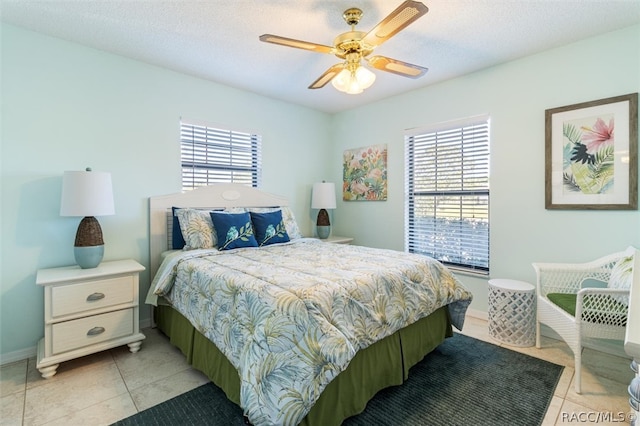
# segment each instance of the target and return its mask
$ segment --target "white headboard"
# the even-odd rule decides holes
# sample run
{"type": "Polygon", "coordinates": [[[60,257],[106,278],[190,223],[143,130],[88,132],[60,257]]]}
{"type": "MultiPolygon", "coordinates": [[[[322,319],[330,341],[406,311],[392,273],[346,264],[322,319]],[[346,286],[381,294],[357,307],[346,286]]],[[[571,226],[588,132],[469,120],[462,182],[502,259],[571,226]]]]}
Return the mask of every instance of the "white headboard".
{"type": "Polygon", "coordinates": [[[284,197],[272,194],[242,184],[215,184],[185,192],[151,197],[149,199],[149,220],[150,232],[149,239],[150,261],[150,275],[152,280],[161,262],[161,254],[170,248],[168,244],[168,233],[170,229],[168,223],[172,207],[183,207],[221,209],[235,207],[265,207],[288,206],[288,200],[284,197]]]}

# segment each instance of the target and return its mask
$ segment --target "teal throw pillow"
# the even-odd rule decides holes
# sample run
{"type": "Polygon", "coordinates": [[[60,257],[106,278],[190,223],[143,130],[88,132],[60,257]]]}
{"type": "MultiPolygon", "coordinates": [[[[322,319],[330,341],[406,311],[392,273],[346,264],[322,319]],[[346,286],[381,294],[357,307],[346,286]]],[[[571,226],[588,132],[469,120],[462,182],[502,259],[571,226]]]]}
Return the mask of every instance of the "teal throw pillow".
{"type": "Polygon", "coordinates": [[[218,250],[226,250],[244,247],[257,247],[258,245],[253,233],[253,229],[250,216],[248,212],[244,213],[209,212],[216,232],[218,245],[218,250]]]}
{"type": "Polygon", "coordinates": [[[181,230],[178,217],[176,213],[179,208],[177,207],[172,207],[172,249],[183,249],[186,243],[181,230]]]}
{"type": "Polygon", "coordinates": [[[281,210],[265,213],[258,213],[250,212],[251,220],[253,224],[258,246],[264,246],[277,243],[282,243],[290,241],[283,219],[281,210]]]}

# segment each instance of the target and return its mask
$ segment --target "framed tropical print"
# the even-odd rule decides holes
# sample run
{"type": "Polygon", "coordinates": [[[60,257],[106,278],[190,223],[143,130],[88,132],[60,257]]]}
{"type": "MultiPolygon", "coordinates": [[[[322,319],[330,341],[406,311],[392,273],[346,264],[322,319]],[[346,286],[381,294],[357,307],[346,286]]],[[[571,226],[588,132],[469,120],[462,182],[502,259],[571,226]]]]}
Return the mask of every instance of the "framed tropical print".
{"type": "Polygon", "coordinates": [[[545,110],[545,208],[550,209],[574,209],[633,210],[637,209],[638,151],[638,93],[625,95],[545,110]]]}
{"type": "Polygon", "coordinates": [[[343,156],[343,201],[350,201],[363,200],[366,201],[385,201],[387,198],[387,148],[386,144],[382,144],[359,148],[345,150],[343,156]]]}

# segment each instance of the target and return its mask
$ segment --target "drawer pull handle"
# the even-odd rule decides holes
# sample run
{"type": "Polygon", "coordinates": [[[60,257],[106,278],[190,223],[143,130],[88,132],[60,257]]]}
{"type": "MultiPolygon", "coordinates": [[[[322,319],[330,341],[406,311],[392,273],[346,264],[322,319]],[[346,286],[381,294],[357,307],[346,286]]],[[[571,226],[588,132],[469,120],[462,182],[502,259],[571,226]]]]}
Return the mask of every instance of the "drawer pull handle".
{"type": "Polygon", "coordinates": [[[89,336],[93,336],[98,335],[106,331],[104,327],[95,327],[91,329],[87,332],[88,337],[89,336]]]}
{"type": "Polygon", "coordinates": [[[86,300],[90,302],[93,301],[95,301],[103,299],[105,296],[105,294],[103,293],[95,292],[97,293],[90,294],[87,298],[86,300]]]}

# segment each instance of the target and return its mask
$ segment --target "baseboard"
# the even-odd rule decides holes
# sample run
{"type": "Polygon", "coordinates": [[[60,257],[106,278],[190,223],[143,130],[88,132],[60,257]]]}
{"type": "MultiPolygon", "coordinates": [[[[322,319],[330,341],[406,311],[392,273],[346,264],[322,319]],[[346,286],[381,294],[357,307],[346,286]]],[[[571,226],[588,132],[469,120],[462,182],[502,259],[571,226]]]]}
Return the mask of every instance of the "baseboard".
{"type": "MultiPolygon", "coordinates": [[[[35,357],[37,353],[37,346],[33,346],[28,348],[0,355],[0,366],[24,360],[35,357]]],[[[144,319],[139,322],[140,329],[147,328],[151,326],[151,319],[144,319]]]]}
{"type": "MultiPolygon", "coordinates": [[[[623,341],[619,341],[599,339],[585,339],[583,342],[583,347],[616,356],[630,359],[629,355],[624,352],[623,341]]],[[[553,330],[544,324],[541,324],[541,335],[557,340],[562,340],[562,338],[553,330]]],[[[467,309],[466,316],[488,321],[488,316],[487,312],[471,309],[467,309]]]]}
{"type": "Polygon", "coordinates": [[[0,355],[0,365],[10,364],[11,363],[28,359],[36,356],[37,350],[37,346],[33,346],[28,348],[0,355]]]}
{"type": "Polygon", "coordinates": [[[612,355],[631,360],[633,358],[624,351],[624,341],[620,340],[620,341],[597,339],[585,339],[583,342],[583,346],[597,351],[606,353],[612,355]]]}
{"type": "Polygon", "coordinates": [[[477,310],[473,309],[467,309],[466,314],[467,316],[479,319],[486,321],[488,320],[488,316],[487,312],[477,310]]]}
{"type": "Polygon", "coordinates": [[[150,328],[151,326],[151,319],[149,318],[142,320],[139,322],[139,326],[140,330],[144,329],[145,328],[150,328]]]}
{"type": "MultiPolygon", "coordinates": [[[[588,338],[583,340],[583,347],[623,358],[632,359],[629,355],[624,352],[624,342],[620,341],[601,339],[592,339],[588,338]]],[[[562,341],[563,339],[552,329],[544,324],[541,324],[541,335],[550,338],[562,341]]]]}

